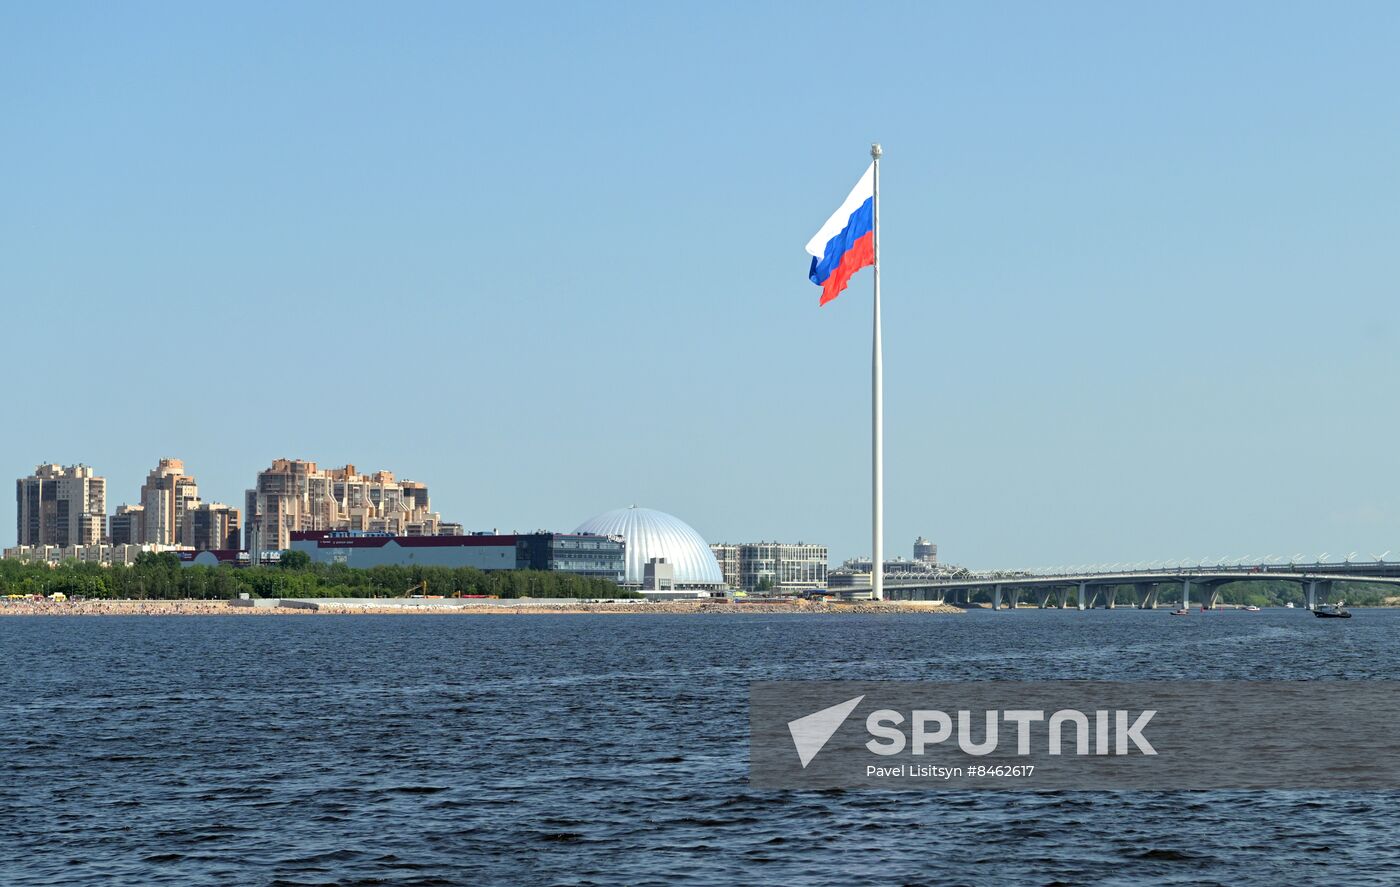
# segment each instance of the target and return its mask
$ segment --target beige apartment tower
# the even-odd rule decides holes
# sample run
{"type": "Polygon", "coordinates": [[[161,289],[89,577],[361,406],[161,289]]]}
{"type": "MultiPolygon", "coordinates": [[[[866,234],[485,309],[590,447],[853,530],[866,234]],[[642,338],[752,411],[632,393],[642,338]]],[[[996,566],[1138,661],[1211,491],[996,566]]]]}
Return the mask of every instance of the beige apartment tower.
{"type": "Polygon", "coordinates": [[[143,530],[140,541],[144,543],[174,546],[182,544],[185,513],[198,504],[198,489],[195,478],[186,474],[183,462],[179,459],[162,458],[148,476],[140,491],[140,504],[143,509],[143,530]]]}
{"type": "Polygon", "coordinates": [[[55,464],[38,465],[33,475],[17,480],[17,545],[93,545],[101,542],[106,535],[106,480],[94,474],[92,467],[80,464],[66,467],[55,464]]]}
{"type": "Polygon", "coordinates": [[[390,471],[361,475],[353,465],[321,470],[314,461],[278,459],[257,476],[255,488],[245,492],[245,531],[249,543],[264,551],[289,549],[292,531],[348,530],[386,533],[394,535],[438,535],[446,528],[437,513],[431,511],[426,484],[407,480],[397,480],[390,471]]]}
{"type": "Polygon", "coordinates": [[[241,534],[239,509],[220,503],[199,503],[185,512],[182,527],[181,546],[199,551],[214,550],[239,550],[241,534]]]}

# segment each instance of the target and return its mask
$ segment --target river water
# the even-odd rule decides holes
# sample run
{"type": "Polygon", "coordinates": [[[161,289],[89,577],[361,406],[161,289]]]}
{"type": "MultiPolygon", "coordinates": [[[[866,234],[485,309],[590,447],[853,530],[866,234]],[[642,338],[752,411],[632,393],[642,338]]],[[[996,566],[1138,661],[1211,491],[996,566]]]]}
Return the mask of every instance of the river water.
{"type": "Polygon", "coordinates": [[[747,786],[747,681],[754,679],[926,679],[943,680],[1400,679],[1400,611],[1359,610],[1351,621],[1314,619],[1307,611],[1214,612],[1173,619],[1160,610],[976,612],[958,616],[642,615],[1,618],[3,754],[0,776],[0,882],[9,885],[131,884],[1080,884],[1400,884],[1400,797],[1396,793],[1200,792],[1189,793],[759,792],[747,786]]]}

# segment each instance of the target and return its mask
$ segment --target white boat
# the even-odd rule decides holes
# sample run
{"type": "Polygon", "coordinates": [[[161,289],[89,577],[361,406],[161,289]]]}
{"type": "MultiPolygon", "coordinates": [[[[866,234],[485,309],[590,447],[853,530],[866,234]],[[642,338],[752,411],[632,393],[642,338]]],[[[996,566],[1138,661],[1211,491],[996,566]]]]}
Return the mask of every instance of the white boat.
{"type": "Polygon", "coordinates": [[[1295,606],[1293,602],[1287,602],[1285,605],[1286,608],[1295,608],[1295,606]]]}
{"type": "Polygon", "coordinates": [[[1261,608],[1255,605],[1248,605],[1243,608],[1246,612],[1260,612],[1261,608]]]}

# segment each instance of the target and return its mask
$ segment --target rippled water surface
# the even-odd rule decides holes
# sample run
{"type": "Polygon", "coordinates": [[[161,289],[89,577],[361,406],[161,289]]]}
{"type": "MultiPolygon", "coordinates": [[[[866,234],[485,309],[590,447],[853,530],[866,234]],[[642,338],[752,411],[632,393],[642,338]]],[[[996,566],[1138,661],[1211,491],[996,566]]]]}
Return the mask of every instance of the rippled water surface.
{"type": "Polygon", "coordinates": [[[1400,884],[1400,797],[1393,793],[1071,793],[756,792],[747,786],[747,682],[751,679],[1400,679],[1400,611],[1359,610],[1351,621],[1317,620],[1304,611],[1221,612],[1174,619],[1162,612],[1121,610],[889,616],[690,616],[120,617],[0,619],[4,758],[0,778],[0,884],[847,884],[1400,884]]]}

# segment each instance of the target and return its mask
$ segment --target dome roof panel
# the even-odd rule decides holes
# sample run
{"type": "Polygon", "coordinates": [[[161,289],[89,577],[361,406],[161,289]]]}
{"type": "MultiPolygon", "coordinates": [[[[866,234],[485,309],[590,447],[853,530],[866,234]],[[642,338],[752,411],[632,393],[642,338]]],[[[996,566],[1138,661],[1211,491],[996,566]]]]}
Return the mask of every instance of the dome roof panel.
{"type": "Polygon", "coordinates": [[[642,583],[645,563],[651,558],[663,558],[674,567],[676,585],[722,585],[724,580],[721,569],[707,543],[693,528],[673,515],[651,509],[633,506],[599,514],[580,525],[574,532],[622,536],[626,541],[626,582],[642,583]]]}

